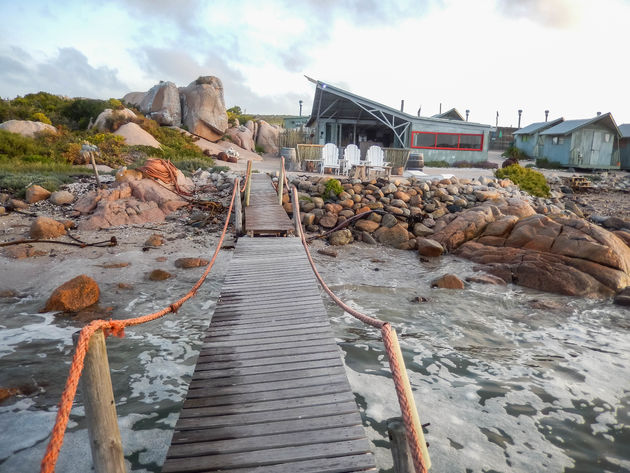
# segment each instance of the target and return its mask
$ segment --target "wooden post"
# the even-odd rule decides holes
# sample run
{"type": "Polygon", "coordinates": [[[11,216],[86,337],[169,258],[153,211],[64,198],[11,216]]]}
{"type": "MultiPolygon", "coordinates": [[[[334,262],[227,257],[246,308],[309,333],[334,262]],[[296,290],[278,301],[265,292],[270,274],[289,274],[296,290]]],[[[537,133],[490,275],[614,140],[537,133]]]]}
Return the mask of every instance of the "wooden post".
{"type": "MultiPolygon", "coordinates": [[[[91,338],[86,355],[81,381],[81,386],[94,469],[96,473],[126,473],[125,463],[117,416],[104,335],[102,330],[98,330],[91,338]]],[[[78,339],[78,331],[74,336],[75,344],[78,339]]]]}
{"type": "Polygon", "coordinates": [[[251,181],[252,167],[252,162],[251,159],[248,163],[247,172],[247,181],[245,193],[245,207],[249,206],[250,198],[251,181]]]}
{"type": "Polygon", "coordinates": [[[279,176],[278,185],[278,189],[279,205],[282,205],[283,192],[284,186],[284,157],[281,157],[280,171],[279,176]]]}
{"type": "Polygon", "coordinates": [[[93,168],[96,180],[97,186],[99,188],[101,188],[101,184],[100,179],[96,165],[93,151],[90,151],[89,154],[91,159],[91,163],[93,168]]]}
{"type": "Polygon", "coordinates": [[[297,210],[299,207],[299,197],[297,191],[292,192],[288,189],[291,195],[291,199],[293,208],[293,219],[295,231],[295,234],[299,236],[300,235],[301,223],[298,218],[298,214],[297,210]]]}
{"type": "Polygon", "coordinates": [[[404,424],[400,418],[392,418],[394,419],[389,419],[387,425],[395,473],[415,473],[413,464],[413,460],[408,446],[404,424]]]}
{"type": "Polygon", "coordinates": [[[237,237],[242,235],[243,230],[242,211],[242,205],[240,187],[240,178],[235,178],[235,192],[234,215],[234,219],[235,233],[237,237]]]}

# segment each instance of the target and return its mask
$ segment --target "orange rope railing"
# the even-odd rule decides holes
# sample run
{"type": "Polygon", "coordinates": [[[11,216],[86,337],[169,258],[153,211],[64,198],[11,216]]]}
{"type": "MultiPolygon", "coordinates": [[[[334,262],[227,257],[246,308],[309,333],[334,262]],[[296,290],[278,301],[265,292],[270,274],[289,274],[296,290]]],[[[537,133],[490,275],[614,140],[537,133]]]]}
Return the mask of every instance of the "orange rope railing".
{"type": "Polygon", "coordinates": [[[236,196],[235,184],[222,233],[212,258],[202,275],[190,291],[181,298],[162,310],[144,316],[122,320],[97,320],[92,322],[80,331],[69,373],[64,390],[62,394],[54,427],[44,456],[41,463],[41,473],[53,473],[63,441],[72,406],[76,393],[90,339],[95,332],[102,329],[106,336],[110,334],[120,337],[124,336],[124,331],[126,327],[142,324],[159,318],[169,313],[176,313],[185,302],[194,296],[206,279],[215,262],[225,237],[236,196]]]}
{"type": "MultiPolygon", "coordinates": [[[[387,354],[406,432],[407,442],[410,449],[416,473],[426,473],[431,465],[427,447],[406,370],[395,330],[388,323],[366,315],[353,309],[338,298],[324,282],[316,267],[309,250],[301,225],[298,225],[301,241],[312,269],[321,286],[336,304],[349,314],[361,321],[373,327],[380,328],[387,354]]],[[[298,202],[298,190],[294,185],[292,189],[295,202],[298,202]]],[[[300,215],[299,204],[292,210],[297,213],[297,220],[300,221],[300,215]]]]}

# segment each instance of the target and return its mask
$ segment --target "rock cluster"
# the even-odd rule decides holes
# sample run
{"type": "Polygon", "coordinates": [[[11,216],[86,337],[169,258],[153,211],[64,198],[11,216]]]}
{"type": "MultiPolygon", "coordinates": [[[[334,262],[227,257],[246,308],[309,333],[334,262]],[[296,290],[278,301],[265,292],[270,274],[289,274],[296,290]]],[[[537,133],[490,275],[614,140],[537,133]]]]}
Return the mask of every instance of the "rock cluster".
{"type": "MultiPolygon", "coordinates": [[[[453,178],[428,180],[402,179],[391,182],[379,179],[363,182],[359,180],[343,180],[340,194],[323,196],[328,178],[296,179],[294,183],[300,191],[300,205],[303,226],[307,232],[322,233],[330,229],[329,244],[340,245],[358,241],[373,244],[377,242],[399,249],[416,249],[421,257],[436,257],[447,251],[479,263],[476,268],[492,275],[480,282],[495,283],[500,281],[557,293],[590,297],[606,297],[614,295],[630,285],[630,221],[619,219],[612,222],[618,230],[614,233],[584,219],[579,208],[569,200],[535,198],[523,193],[510,181],[482,177],[474,180],[453,178]],[[351,219],[350,225],[343,230],[335,228],[351,219]]],[[[293,209],[285,197],[285,209],[290,213],[293,209]]]]}
{"type": "Polygon", "coordinates": [[[228,122],[223,93],[223,85],[219,78],[212,76],[201,76],[187,86],[179,88],[172,82],[160,82],[145,93],[137,92],[128,93],[123,97],[123,101],[138,107],[142,112],[162,125],[173,126],[185,126],[187,130],[208,140],[215,142],[223,136],[228,127],[228,122]]]}

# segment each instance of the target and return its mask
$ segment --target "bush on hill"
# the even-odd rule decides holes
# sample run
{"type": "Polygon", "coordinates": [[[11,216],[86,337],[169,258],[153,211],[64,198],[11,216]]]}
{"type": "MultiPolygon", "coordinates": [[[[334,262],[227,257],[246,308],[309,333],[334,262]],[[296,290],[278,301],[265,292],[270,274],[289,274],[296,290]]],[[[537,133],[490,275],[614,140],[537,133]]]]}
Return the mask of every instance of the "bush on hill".
{"type": "Polygon", "coordinates": [[[515,164],[504,168],[496,170],[495,174],[497,178],[509,178],[523,190],[534,196],[541,197],[550,197],[550,189],[543,174],[530,168],[525,168],[517,164],[515,164]]]}

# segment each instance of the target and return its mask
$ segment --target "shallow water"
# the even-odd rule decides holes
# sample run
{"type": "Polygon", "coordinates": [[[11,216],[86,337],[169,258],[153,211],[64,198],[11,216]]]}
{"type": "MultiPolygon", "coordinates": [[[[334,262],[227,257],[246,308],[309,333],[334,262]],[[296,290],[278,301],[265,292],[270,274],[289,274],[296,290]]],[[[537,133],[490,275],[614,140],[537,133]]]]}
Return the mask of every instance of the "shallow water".
{"type": "MultiPolygon", "coordinates": [[[[630,470],[630,312],[611,303],[550,295],[513,286],[501,287],[472,284],[462,291],[429,289],[430,280],[449,271],[462,276],[472,273],[472,263],[449,257],[430,263],[421,263],[415,253],[355,245],[341,248],[339,259],[314,254],[325,281],[351,306],[392,323],[398,332],[423,423],[431,422],[427,436],[435,472],[538,471],[597,472],[630,470]],[[552,301],[560,308],[543,310],[530,307],[533,300],[552,301]],[[410,302],[416,296],[428,297],[428,303],[410,302]]],[[[178,297],[189,288],[202,271],[192,269],[165,283],[140,282],[144,273],[157,265],[138,254],[115,254],[112,260],[134,260],[131,267],[114,270],[99,270],[87,256],[73,274],[57,272],[58,262],[34,262],[27,274],[13,279],[11,286],[29,297],[0,300],[0,386],[25,386],[33,391],[29,396],[15,397],[0,404],[0,472],[37,472],[54,419],[71,356],[71,336],[81,324],[38,312],[52,288],[90,267],[95,271],[104,290],[100,305],[115,307],[115,317],[124,318],[149,312],[178,297]],[[134,292],[117,291],[116,282],[135,282],[134,292]]],[[[200,344],[201,335],[209,321],[231,253],[222,251],[212,278],[177,315],[127,330],[125,339],[108,338],[108,348],[128,471],[160,471],[200,344]]],[[[379,331],[366,327],[324,299],[346,361],[348,374],[382,470],[392,468],[386,437],[386,420],[399,414],[379,331]]],[[[76,403],[56,471],[89,472],[90,462],[81,398],[76,403]]],[[[5,258],[0,263],[2,277],[12,272],[5,258]]],[[[171,254],[168,262],[181,255],[171,254]]]]}

